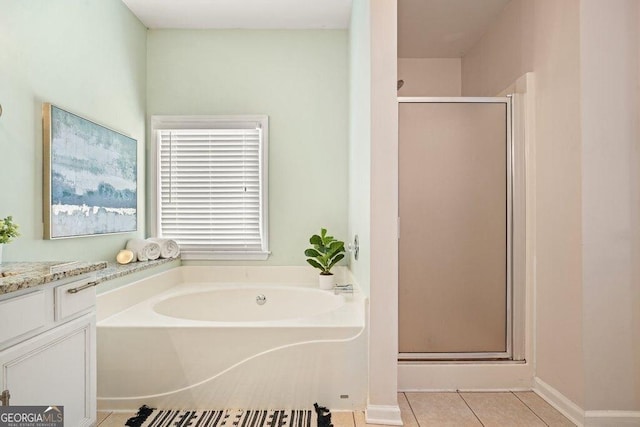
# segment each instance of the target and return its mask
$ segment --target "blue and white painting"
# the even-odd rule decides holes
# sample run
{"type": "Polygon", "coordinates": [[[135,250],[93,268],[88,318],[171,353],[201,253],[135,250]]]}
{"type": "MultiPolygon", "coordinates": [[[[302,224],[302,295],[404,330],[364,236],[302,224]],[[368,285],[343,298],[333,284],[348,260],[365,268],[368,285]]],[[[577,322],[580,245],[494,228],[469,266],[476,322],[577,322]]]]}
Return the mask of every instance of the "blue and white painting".
{"type": "Polygon", "coordinates": [[[50,197],[50,238],[58,238],[137,231],[137,141],[131,138],[51,105],[51,133],[50,150],[51,154],[50,197]]]}

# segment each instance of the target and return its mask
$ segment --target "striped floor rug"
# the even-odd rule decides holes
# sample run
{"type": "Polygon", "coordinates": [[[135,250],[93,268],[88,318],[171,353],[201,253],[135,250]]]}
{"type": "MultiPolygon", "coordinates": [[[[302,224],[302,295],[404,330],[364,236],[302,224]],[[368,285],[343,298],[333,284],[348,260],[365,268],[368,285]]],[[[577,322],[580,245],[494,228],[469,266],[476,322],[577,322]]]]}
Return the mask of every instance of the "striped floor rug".
{"type": "Polygon", "coordinates": [[[312,410],[210,410],[200,411],[178,410],[157,410],[143,406],[136,416],[127,421],[126,426],[135,427],[314,427],[318,426],[317,414],[312,410]]]}

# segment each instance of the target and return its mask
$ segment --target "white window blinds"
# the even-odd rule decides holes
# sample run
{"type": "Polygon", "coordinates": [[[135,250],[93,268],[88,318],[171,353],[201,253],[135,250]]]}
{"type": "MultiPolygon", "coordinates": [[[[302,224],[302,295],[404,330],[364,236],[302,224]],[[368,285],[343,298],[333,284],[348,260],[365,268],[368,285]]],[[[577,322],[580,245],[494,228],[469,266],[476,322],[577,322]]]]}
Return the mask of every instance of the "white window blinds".
{"type": "Polygon", "coordinates": [[[265,170],[266,144],[261,123],[253,121],[237,122],[212,121],[208,123],[206,128],[180,128],[156,130],[158,149],[158,235],[175,240],[179,243],[184,259],[241,259],[266,257],[268,250],[266,227],[266,175],[265,170]]]}

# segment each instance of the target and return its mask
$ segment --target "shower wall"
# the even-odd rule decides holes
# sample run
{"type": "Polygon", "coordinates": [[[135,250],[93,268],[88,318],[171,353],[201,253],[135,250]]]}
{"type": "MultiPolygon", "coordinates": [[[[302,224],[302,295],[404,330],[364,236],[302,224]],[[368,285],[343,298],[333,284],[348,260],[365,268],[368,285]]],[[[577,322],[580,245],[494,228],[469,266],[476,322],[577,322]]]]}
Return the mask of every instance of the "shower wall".
{"type": "Polygon", "coordinates": [[[398,58],[398,79],[404,80],[404,86],[398,91],[398,96],[461,96],[461,58],[398,58]]]}

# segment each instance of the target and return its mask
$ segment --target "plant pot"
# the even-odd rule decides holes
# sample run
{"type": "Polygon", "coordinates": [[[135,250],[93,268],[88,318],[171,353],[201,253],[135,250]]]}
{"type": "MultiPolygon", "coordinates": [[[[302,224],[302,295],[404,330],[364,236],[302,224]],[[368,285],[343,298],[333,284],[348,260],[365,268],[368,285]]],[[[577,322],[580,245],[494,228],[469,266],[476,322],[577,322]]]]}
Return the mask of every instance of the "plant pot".
{"type": "Polygon", "coordinates": [[[319,276],[319,285],[320,289],[326,290],[330,290],[334,288],[336,281],[335,276],[332,274],[325,275],[321,274],[319,276]]]}

